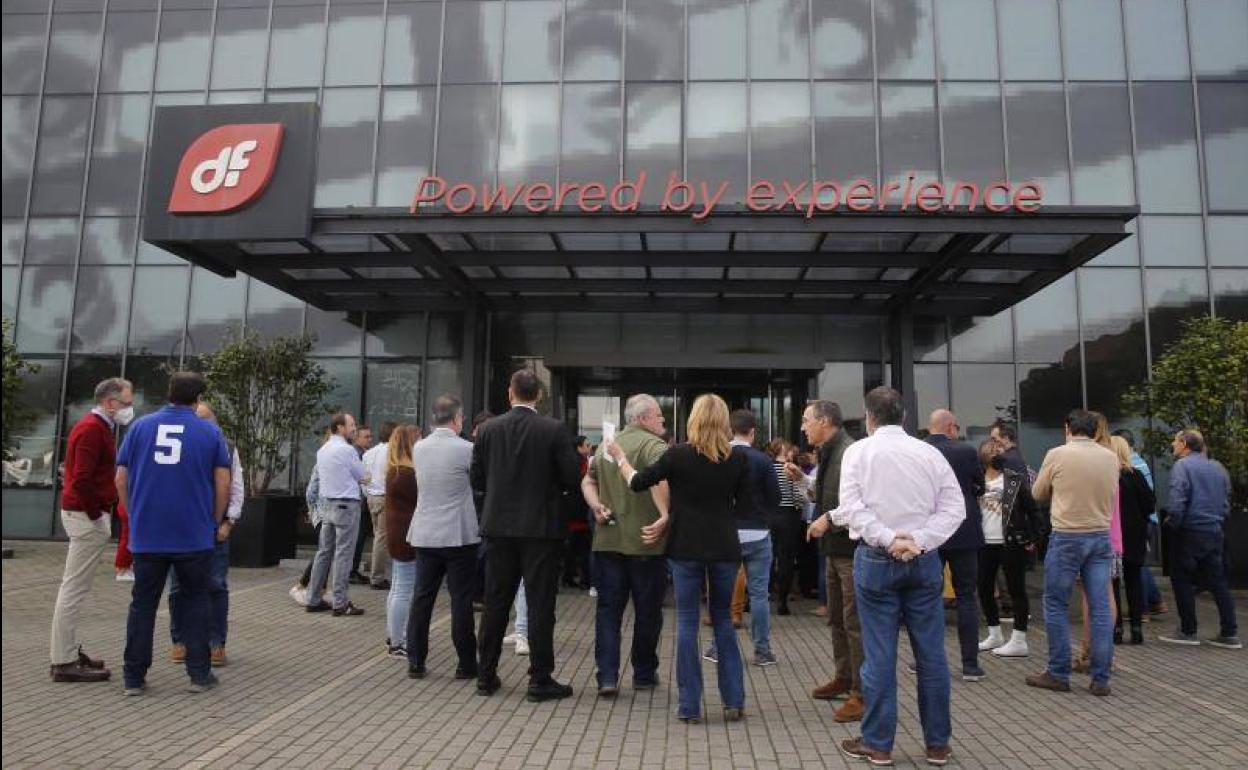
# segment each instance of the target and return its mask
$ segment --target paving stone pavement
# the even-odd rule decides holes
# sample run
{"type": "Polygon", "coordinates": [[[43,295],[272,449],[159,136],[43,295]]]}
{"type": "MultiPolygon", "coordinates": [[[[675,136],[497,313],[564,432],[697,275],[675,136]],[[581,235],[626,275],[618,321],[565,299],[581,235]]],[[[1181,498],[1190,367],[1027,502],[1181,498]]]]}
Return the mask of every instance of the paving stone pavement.
{"type": "MultiPolygon", "coordinates": [[[[593,600],[579,591],[559,595],[556,676],[577,688],[574,699],[536,705],[524,701],[526,660],[504,649],[501,692],[491,698],[477,697],[471,682],[454,681],[446,601],[436,610],[428,679],[407,680],[404,662],[383,655],[384,593],[353,586],[352,598],[368,612],[358,619],[306,614],[286,594],[298,574],[283,568],[231,570],[230,665],[218,671],[222,686],[204,695],[187,694],[183,669],[168,662],[167,610],[158,617],[155,661],[144,698],[123,698],[120,673],[129,585],[114,582],[109,549],[82,618],[80,637],[92,654],[106,658],[114,672],[113,682],[88,685],[53,684],[47,674],[48,629],[64,556],[65,544],[14,542],[16,558],[3,560],[2,759],[5,768],[408,768],[598,768],[623,770],[848,767],[834,745],[857,730],[831,721],[831,705],[810,700],[808,691],[832,672],[830,639],[824,622],[808,613],[814,602],[796,602],[794,616],[773,618],[773,643],[780,665],[747,670],[747,720],[724,724],[711,665],[707,664],[706,722],[688,727],[675,719],[676,694],[673,679],[674,617],[667,611],[661,650],[663,685],[648,693],[624,688],[616,700],[598,700],[593,689],[593,600]]],[[[1026,660],[981,659],[989,677],[980,683],[952,683],[955,765],[970,768],[1120,767],[1125,768],[1248,767],[1248,651],[1172,647],[1152,640],[1175,623],[1171,614],[1147,627],[1148,645],[1117,648],[1113,697],[1095,698],[1086,691],[1087,678],[1076,675],[1069,695],[1025,688],[1022,676],[1042,666],[1043,631],[1032,624],[1033,656],[1026,660]]],[[[900,668],[897,765],[924,766],[913,679],[900,668]]],[[[1200,601],[1202,631],[1216,631],[1216,615],[1210,602],[1200,601]]],[[[950,661],[957,661],[956,636],[951,625],[946,640],[950,661]]],[[[1235,594],[1241,618],[1248,619],[1248,593],[1235,594]]]]}

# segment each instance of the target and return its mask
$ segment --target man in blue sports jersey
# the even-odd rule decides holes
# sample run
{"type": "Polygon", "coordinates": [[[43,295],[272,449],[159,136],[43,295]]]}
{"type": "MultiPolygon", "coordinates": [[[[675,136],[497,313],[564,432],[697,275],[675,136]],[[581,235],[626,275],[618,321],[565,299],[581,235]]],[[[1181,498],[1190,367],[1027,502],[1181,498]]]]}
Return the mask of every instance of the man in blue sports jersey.
{"type": "Polygon", "coordinates": [[[130,513],[130,546],[134,556],[135,579],[127,624],[127,639],[124,654],[124,694],[141,695],[145,688],[145,676],[151,665],[155,616],[170,568],[175,572],[180,588],[180,633],[186,646],[186,668],[191,680],[189,692],[203,692],[218,683],[210,669],[208,635],[209,604],[208,589],[217,530],[225,514],[230,495],[231,457],[219,427],[197,416],[194,409],[206,387],[202,376],[193,372],[176,372],[170,377],[168,406],[133,423],[118,453],[116,482],[120,498],[130,513]]]}

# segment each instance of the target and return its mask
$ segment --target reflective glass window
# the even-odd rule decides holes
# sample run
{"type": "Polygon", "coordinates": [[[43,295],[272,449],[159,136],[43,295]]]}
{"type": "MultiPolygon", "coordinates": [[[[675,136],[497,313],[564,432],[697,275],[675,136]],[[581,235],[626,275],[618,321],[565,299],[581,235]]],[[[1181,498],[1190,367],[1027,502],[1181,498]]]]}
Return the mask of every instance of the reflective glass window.
{"type": "Polygon", "coordinates": [[[1147,271],[1145,277],[1149,318],[1150,343],[1154,360],[1160,357],[1170,345],[1178,341],[1182,333],[1182,322],[1191,318],[1205,316],[1210,312],[1207,275],[1204,269],[1153,269],[1147,271]]]}
{"type": "Polygon", "coordinates": [[[561,181],[599,181],[612,185],[619,179],[621,128],[621,91],[619,85],[613,84],[568,84],[564,85],[560,167],[561,181]]]}
{"type": "Polygon", "coordinates": [[[1193,43],[1191,53],[1197,74],[1201,76],[1242,76],[1248,69],[1248,47],[1245,43],[1248,38],[1248,5],[1241,0],[1201,0],[1187,3],[1188,17],[1192,32],[1193,43]]]}
{"type": "Polygon", "coordinates": [[[726,352],[738,350],[749,340],[750,330],[749,316],[736,314],[688,314],[686,318],[687,330],[687,338],[686,349],[701,352],[726,352]]]}
{"type": "Polygon", "coordinates": [[[1100,269],[1088,268],[1080,271],[1079,277],[1085,364],[1087,372],[1087,407],[1103,412],[1112,423],[1119,421],[1122,395],[1126,388],[1147,379],[1143,309],[1138,271],[1131,269],[1100,269]]]}
{"type": "MultiPolygon", "coordinates": [[[[137,355],[133,354],[128,355],[125,364],[125,377],[133,383],[136,414],[142,416],[156,411],[167,404],[169,374],[166,367],[178,365],[178,358],[158,355],[137,355]]],[[[87,407],[91,405],[89,401],[75,403],[87,407]]]]}
{"type": "Polygon", "coordinates": [[[670,174],[675,173],[680,176],[682,171],[681,150],[681,86],[677,84],[661,84],[629,83],[626,90],[625,176],[636,181],[640,172],[647,173],[647,180],[642,192],[643,203],[657,203],[661,201],[665,184],[670,174]]]}
{"type": "Polygon", "coordinates": [[[420,312],[397,313],[385,312],[369,312],[367,318],[367,324],[365,332],[365,355],[370,356],[419,356],[425,351],[425,314],[420,312]]]}
{"type": "Polygon", "coordinates": [[[147,142],[150,107],[150,97],[146,94],[127,94],[123,95],[100,95],[97,99],[86,210],[90,214],[134,215],[138,213],[145,147],[147,142]]]}
{"type": "Polygon", "coordinates": [[[103,15],[98,13],[53,14],[44,89],[48,93],[91,93],[95,88],[103,15]]]}
{"type": "Polygon", "coordinates": [[[466,0],[446,4],[442,78],[444,83],[488,83],[499,80],[502,49],[502,3],[493,1],[481,2],[466,0]]]}
{"type": "MultiPolygon", "coordinates": [[[[0,271],[0,293],[2,293],[2,316],[10,320],[15,318],[18,298],[18,285],[20,281],[20,267],[6,265],[0,271]]],[[[4,335],[9,338],[8,331],[4,335]]]]}
{"type": "Polygon", "coordinates": [[[744,79],[746,75],[746,8],[743,0],[688,0],[689,47],[688,60],[689,76],[690,80],[709,79],[744,79]]]}
{"type": "Polygon", "coordinates": [[[209,55],[213,13],[209,10],[166,10],[161,13],[156,84],[157,91],[201,90],[206,86],[209,72],[209,55]]]}
{"type": "Polygon", "coordinates": [[[45,14],[33,15],[6,15],[0,31],[2,38],[2,74],[0,78],[0,89],[4,94],[25,93],[36,93],[39,89],[39,80],[43,64],[47,19],[45,14]]]}
{"type": "Polygon", "coordinates": [[[885,182],[891,181],[904,184],[907,173],[914,172],[916,179],[937,179],[940,173],[934,93],[931,85],[880,85],[880,139],[882,176],[885,182]]]}
{"type": "Polygon", "coordinates": [[[383,77],[385,84],[436,84],[440,55],[442,16],[442,4],[419,2],[415,3],[391,3],[387,10],[383,77]]]}
{"type": "Polygon", "coordinates": [[[382,52],[378,42],[383,39],[383,6],[377,3],[345,6],[331,6],[330,12],[325,82],[326,86],[374,85],[380,80],[382,63],[381,58],[382,52]]]}
{"type": "Polygon", "coordinates": [[[1028,465],[1038,470],[1048,450],[1064,443],[1064,419],[1071,409],[1082,406],[1083,401],[1080,369],[1077,355],[1054,363],[1020,364],[1016,367],[1018,374],[1020,448],[1028,465]]]}
{"type": "Polygon", "coordinates": [[[1075,80],[1123,80],[1125,76],[1121,15],[1119,0],[1063,0],[1061,5],[1062,37],[1067,79],[1075,80]]]}
{"type": "Polygon", "coordinates": [[[2,100],[2,118],[0,122],[0,145],[3,161],[2,213],[7,217],[20,217],[25,215],[38,119],[39,98],[35,96],[4,96],[2,100]]]}
{"type": "Polygon", "coordinates": [[[1100,205],[1128,205],[1134,203],[1134,198],[1128,99],[1125,85],[1098,83],[1071,84],[1069,96],[1072,154],[1074,163],[1073,194],[1075,204],[1100,205]]]}
{"type": "Polygon", "coordinates": [[[1016,349],[1018,361],[1035,362],[1061,362],[1067,354],[1076,353],[1078,344],[1077,309],[1075,293],[1075,276],[1071,274],[1060,279],[1016,306],[1016,349]]]}
{"type": "Polygon", "coordinates": [[[563,4],[554,0],[533,0],[529,2],[511,2],[506,4],[505,35],[502,74],[504,82],[545,82],[558,80],[561,52],[563,4]]]}
{"type": "Polygon", "coordinates": [[[626,3],[626,80],[682,80],[685,72],[685,46],[684,3],[680,0],[644,0],[626,3]]]}
{"type": "Polygon", "coordinates": [[[780,192],[782,181],[800,182],[811,179],[811,95],[808,83],[756,83],[751,84],[750,115],[751,145],[751,175],[753,180],[770,180],[780,192]]]}
{"type": "Polygon", "coordinates": [[[259,104],[264,102],[264,95],[260,89],[253,89],[249,90],[211,91],[208,98],[208,104],[213,105],[238,104],[259,104]]]}
{"type": "Polygon", "coordinates": [[[373,146],[377,115],[377,90],[373,88],[325,89],[322,101],[317,170],[318,179],[315,200],[316,206],[371,205],[373,146]]]}
{"type": "Polygon", "coordinates": [[[947,364],[914,364],[914,382],[918,414],[924,416],[939,408],[949,408],[950,404],[949,391],[949,368],[947,364]]]}
{"type": "Polygon", "coordinates": [[[623,41],[623,10],[621,0],[567,0],[565,12],[564,45],[564,80],[619,80],[621,71],[621,57],[623,41]]]}
{"type": "Polygon", "coordinates": [[[812,50],[814,78],[869,78],[873,76],[871,0],[812,0],[813,36],[812,50]]]}
{"type": "Polygon", "coordinates": [[[1144,262],[1148,265],[1188,265],[1201,266],[1205,265],[1201,221],[1199,217],[1168,217],[1144,216],[1139,218],[1139,236],[1144,262]]]}
{"type": "Polygon", "coordinates": [[[3,265],[14,265],[20,263],[25,239],[25,224],[23,220],[5,220],[2,225],[2,231],[0,231],[0,253],[3,265]]]}
{"type": "Polygon", "coordinates": [[[174,266],[146,266],[135,269],[134,296],[129,337],[129,348],[132,352],[174,357],[179,356],[186,316],[190,276],[190,265],[174,266]]]}
{"type": "Polygon", "coordinates": [[[957,414],[958,422],[967,441],[977,448],[980,442],[988,438],[993,424],[998,420],[1012,421],[1017,412],[1017,404],[1015,394],[1015,373],[1013,364],[983,364],[961,363],[952,365],[952,410],[957,414]]]}
{"type": "Polygon", "coordinates": [[[933,26],[931,0],[875,0],[875,15],[876,53],[879,77],[891,79],[933,79],[935,75],[933,26]]]}
{"type": "Polygon", "coordinates": [[[1209,210],[1248,210],[1248,185],[1243,184],[1245,171],[1248,166],[1248,82],[1201,82],[1198,87],[1206,171],[1208,206],[1209,210]]]}
{"type": "Polygon", "coordinates": [[[914,355],[916,361],[929,362],[947,362],[949,358],[949,350],[947,342],[945,324],[943,320],[925,318],[916,320],[913,327],[914,355]]]}
{"type": "MultiPolygon", "coordinates": [[[[185,264],[185,260],[161,248],[140,240],[137,246],[136,263],[140,265],[146,264],[179,265],[185,264]]],[[[139,217],[139,231],[142,232],[143,218],[139,217]]]]}
{"type": "Polygon", "coordinates": [[[1200,200],[1195,118],[1191,84],[1186,82],[1133,83],[1137,173],[1139,177],[1138,185],[1141,210],[1146,212],[1195,213],[1200,212],[1200,200]]]}
{"type": "Polygon", "coordinates": [[[1088,264],[1092,266],[1134,266],[1139,264],[1139,239],[1136,235],[1138,218],[1126,224],[1125,228],[1130,236],[1099,255],[1088,264]]]}
{"type": "Polygon", "coordinates": [[[1127,56],[1132,80],[1151,80],[1189,77],[1190,70],[1188,58],[1187,27],[1183,0],[1128,0],[1122,3],[1125,24],[1127,56]]]}
{"type": "MultiPolygon", "coordinates": [[[[428,339],[428,354],[429,358],[438,357],[459,357],[461,350],[461,345],[463,338],[463,316],[458,313],[435,313],[430,316],[428,339]]],[[[439,392],[449,392],[444,390],[439,392]]]]}
{"type": "MultiPolygon", "coordinates": [[[[428,412],[421,409],[421,390],[422,384],[421,367],[418,362],[370,361],[366,364],[363,420],[374,426],[390,421],[428,426],[430,421],[428,412]]],[[[436,398],[441,392],[431,396],[436,398]]]]}
{"type": "Polygon", "coordinates": [[[749,61],[750,77],[758,79],[804,79],[808,77],[810,50],[808,12],[807,0],[751,0],[748,5],[749,61]]]}
{"type": "Polygon", "coordinates": [[[226,334],[241,327],[244,313],[246,278],[240,274],[233,278],[225,278],[195,266],[191,281],[191,293],[186,335],[186,355],[190,357],[217,351],[226,334]]]}
{"type": "Polygon", "coordinates": [[[27,418],[18,425],[13,426],[12,436],[17,446],[12,449],[13,455],[7,462],[13,462],[12,469],[21,473],[19,478],[7,469],[4,475],[4,534],[6,538],[13,536],[14,519],[25,520],[40,529],[32,534],[46,538],[51,532],[52,501],[47,500],[41,515],[36,515],[36,510],[12,505],[11,492],[33,493],[37,489],[46,488],[49,492],[57,477],[57,465],[53,461],[56,442],[57,419],[60,413],[63,360],[59,358],[42,358],[37,360],[39,371],[23,373],[21,389],[13,396],[26,412],[27,418]],[[16,481],[25,489],[15,488],[16,481]]]}
{"type": "Polygon", "coordinates": [[[211,88],[216,89],[233,89],[258,88],[263,85],[263,71],[266,60],[268,36],[268,8],[232,8],[218,10],[216,19],[211,76],[211,88]]]}
{"type": "Polygon", "coordinates": [[[361,351],[362,314],[354,312],[325,311],[308,304],[306,311],[305,332],[316,337],[312,350],[317,354],[358,356],[361,351]]]}
{"type": "Polygon", "coordinates": [[[1238,321],[1248,321],[1248,270],[1236,269],[1211,270],[1211,276],[1215,302],[1215,311],[1218,317],[1223,317],[1238,321]]]}
{"type": "Polygon", "coordinates": [[[941,0],[934,3],[940,58],[940,73],[942,78],[969,80],[996,80],[998,76],[996,23],[993,0],[941,0]]]}
{"type": "Polygon", "coordinates": [[[981,362],[1008,361],[1013,360],[1013,338],[1012,315],[1009,309],[990,317],[960,318],[952,319],[951,337],[953,361],[981,362]]]}
{"type": "Polygon", "coordinates": [[[92,353],[120,353],[125,342],[130,296],[131,267],[109,267],[83,266],[79,271],[70,350],[92,353]]]}
{"type": "Polygon", "coordinates": [[[325,43],[325,12],[323,7],[309,6],[277,7],[273,9],[271,40],[269,45],[268,86],[272,88],[295,87],[315,87],[321,84],[325,43]]]}
{"type": "Polygon", "coordinates": [[[1006,179],[1000,88],[996,83],[948,83],[941,86],[941,110],[944,147],[944,171],[946,180],[962,180],[979,183],[982,194],[987,185],[1006,179]]]}
{"type": "Polygon", "coordinates": [[[73,286],[73,268],[68,266],[57,266],[29,265],[23,268],[18,305],[18,324],[16,334],[16,343],[19,351],[34,353],[55,353],[64,351],[73,286]]]}
{"type": "Polygon", "coordinates": [[[688,87],[687,132],[687,178],[698,180],[721,180],[729,183],[724,200],[739,201],[743,199],[747,184],[746,92],[744,83],[691,83],[688,87]]]}
{"type": "Polygon", "coordinates": [[[816,179],[850,181],[859,177],[874,182],[878,176],[875,135],[875,90],[871,83],[836,83],[816,82],[814,88],[814,118],[816,179]]]}
{"type": "Polygon", "coordinates": [[[1248,217],[1220,216],[1210,216],[1207,221],[1207,242],[1210,264],[1214,266],[1227,266],[1248,267],[1248,217]]]}
{"type": "Polygon", "coordinates": [[[90,124],[91,100],[90,96],[72,96],[68,97],[45,97],[43,101],[43,117],[39,130],[39,142],[35,165],[35,176],[30,207],[31,214],[77,214],[80,209],[88,133],[90,124]]]}
{"type": "Polygon", "coordinates": [[[254,279],[249,279],[247,289],[247,301],[246,322],[248,329],[254,329],[263,335],[270,336],[297,334],[302,331],[304,303],[280,290],[254,279]]]}
{"type": "Polygon", "coordinates": [[[558,139],[557,124],[559,97],[558,85],[507,85],[502,88],[501,123],[499,135],[499,184],[543,181],[551,184],[555,182],[558,156],[558,139]]]}
{"type": "Polygon", "coordinates": [[[596,353],[612,353],[618,350],[621,318],[619,313],[591,313],[559,312],[556,321],[558,348],[559,352],[596,353]]]}
{"type": "Polygon", "coordinates": [[[151,12],[131,13],[110,12],[107,16],[105,31],[103,58],[99,87],[101,92],[124,91],[149,91],[152,85],[152,76],[155,59],[156,27],[156,14],[151,12]]]}
{"type": "Polygon", "coordinates": [[[129,265],[134,258],[136,242],[136,220],[130,217],[87,217],[84,222],[81,255],[81,264],[116,264],[129,265]]]}
{"type": "Polygon", "coordinates": [[[662,352],[675,353],[680,351],[683,337],[680,314],[666,313],[636,313],[624,315],[620,329],[621,338],[620,343],[622,352],[636,352],[653,353],[662,352]]]}
{"type": "Polygon", "coordinates": [[[72,264],[78,251],[78,220],[74,218],[31,218],[29,222],[24,257],[24,264],[72,264]]]}
{"type": "Polygon", "coordinates": [[[453,179],[472,184],[494,180],[497,135],[498,103],[498,86],[473,85],[469,86],[442,86],[438,121],[442,129],[439,133],[436,168],[439,175],[446,179],[453,179]]]}
{"type": "Polygon", "coordinates": [[[1062,76],[1059,36],[1059,18],[1057,0],[997,0],[999,18],[1003,75],[1006,80],[1059,80],[1062,76]]]}
{"type": "Polygon", "coordinates": [[[1015,181],[1036,181],[1042,185],[1044,202],[1052,204],[1066,204],[1070,202],[1070,179],[1065,112],[1065,97],[1060,84],[1006,84],[1007,141],[1010,178],[1015,181]]]}
{"type": "Polygon", "coordinates": [[[417,182],[431,170],[435,109],[435,90],[431,87],[417,88],[388,88],[383,92],[382,119],[378,141],[376,206],[410,205],[417,182]]]}
{"type": "Polygon", "coordinates": [[[434,399],[441,394],[450,393],[463,393],[464,387],[460,363],[458,359],[427,360],[426,371],[427,377],[424,392],[424,405],[422,413],[427,415],[431,413],[431,406],[434,399]]]}

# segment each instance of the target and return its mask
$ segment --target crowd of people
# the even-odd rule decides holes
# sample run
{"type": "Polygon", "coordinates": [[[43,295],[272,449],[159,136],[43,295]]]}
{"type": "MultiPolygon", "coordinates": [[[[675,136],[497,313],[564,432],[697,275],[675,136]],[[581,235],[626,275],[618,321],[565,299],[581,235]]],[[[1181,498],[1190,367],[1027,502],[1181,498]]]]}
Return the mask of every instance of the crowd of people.
{"type": "MultiPolygon", "coordinates": [[[[866,438],[851,438],[838,403],[810,401],[800,419],[810,458],[780,440],[759,451],[756,416],[705,393],[691,405],[684,442],[670,445],[660,403],[643,393],[626,400],[623,429],[597,448],[536,409],[543,389],[535,373],[521,369],[508,382],[509,412],[475,417],[468,439],[462,401],[450,394],[433,399],[428,435],[414,424],[386,424],[374,448],[348,413],[333,414],[305,495],[319,547],[291,595],[307,612],[354,618],[365,614],[348,596],[353,582],[386,591],[385,653],[406,660],[410,679],[429,677],[430,621],[444,581],[449,592],[456,679],[473,680],[481,697],[500,691],[499,663],[505,643],[529,657],[527,700],[535,702],[570,697],[574,689],[554,679],[556,607],[560,582],[591,587],[596,602],[594,654],[598,697],[613,698],[621,692],[621,627],[630,600],[634,618],[629,656],[632,690],[649,690],[661,684],[659,647],[669,583],[675,607],[677,718],[691,724],[703,720],[703,659],[715,664],[724,721],[746,718],[745,659],[735,629],[748,604],[752,666],[773,667],[780,656],[771,636],[772,596],[784,616],[807,543],[818,543],[824,612],[831,635],[828,680],[811,691],[814,699],[837,700],[836,722],[862,722],[862,736],[840,744],[846,756],[889,764],[896,730],[897,640],[903,625],[909,635],[927,762],[940,766],[951,758],[950,672],[945,650],[945,589],[952,588],[962,681],[982,681],[981,652],[1007,659],[1030,656],[1027,571],[1042,561],[1047,665],[1024,679],[1032,687],[1069,692],[1073,672],[1088,672],[1093,695],[1109,696],[1115,643],[1144,644],[1143,621],[1164,609],[1145,561],[1158,519],[1152,476],[1125,429],[1113,435],[1103,415],[1076,408],[1065,419],[1066,442],[1049,450],[1037,472],[1025,464],[1013,425],[1000,422],[978,447],[962,441],[956,414],[944,408],[931,412],[924,440],[906,434],[902,395],[884,386],[865,394],[866,438]],[[1072,653],[1068,605],[1077,593],[1084,609],[1083,639],[1072,653]],[[373,535],[369,577],[359,575],[366,520],[373,535]],[[708,646],[699,646],[702,624],[712,628],[708,646]]],[[[61,508],[69,548],[52,624],[50,677],[61,682],[105,682],[111,671],[78,643],[76,621],[110,536],[109,513],[125,511],[125,541],[116,566],[134,579],[124,654],[124,693],[141,696],[152,661],[156,609],[169,583],[172,657],[186,666],[192,693],[217,685],[212,668],[226,665],[228,543],[242,509],[242,469],[237,452],[215,423],[200,374],[173,373],[166,407],[134,421],[132,385],[117,377],[98,384],[95,406],[70,433],[61,508]],[[119,450],[113,432],[128,425],[119,450]]],[[[1230,477],[1194,430],[1175,434],[1165,520],[1178,629],[1160,642],[1241,648],[1224,566],[1223,529],[1230,505],[1230,477]],[[1194,601],[1197,587],[1212,592],[1221,622],[1216,637],[1199,638],[1194,601]]]]}

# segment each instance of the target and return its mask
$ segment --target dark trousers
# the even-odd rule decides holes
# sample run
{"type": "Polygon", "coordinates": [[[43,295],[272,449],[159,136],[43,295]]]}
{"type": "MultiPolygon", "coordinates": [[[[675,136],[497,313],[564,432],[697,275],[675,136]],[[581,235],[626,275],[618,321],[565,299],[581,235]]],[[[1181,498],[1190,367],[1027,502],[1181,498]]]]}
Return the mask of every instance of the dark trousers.
{"type": "MultiPolygon", "coordinates": [[[[308,562],[300,578],[299,583],[301,587],[306,589],[309,583],[313,564],[315,560],[315,555],[308,562]]],[[[318,544],[321,527],[319,523],[314,526],[314,534],[318,544]]],[[[357,541],[357,548],[359,544],[357,541]]]]}
{"type": "Polygon", "coordinates": [[[630,597],[633,602],[635,619],[630,657],[634,684],[651,684],[657,681],[658,645],[663,621],[662,602],[666,587],[666,559],[660,556],[627,556],[619,553],[599,551],[595,555],[598,597],[596,606],[595,651],[599,686],[617,686],[619,676],[622,618],[630,597]]]}
{"type": "Polygon", "coordinates": [[[1020,546],[997,544],[987,544],[979,551],[978,574],[979,597],[988,627],[1000,625],[1000,614],[996,597],[996,578],[999,569],[1003,571],[1012,605],[1014,621],[1013,628],[1023,633],[1027,631],[1029,618],[1029,602],[1026,591],[1025,574],[1029,553],[1020,546]]]}
{"type": "Polygon", "coordinates": [[[484,602],[485,590],[486,554],[486,545],[483,541],[477,548],[473,582],[473,602],[484,602]]]}
{"type": "Polygon", "coordinates": [[[782,515],[772,520],[769,526],[772,538],[775,576],[775,591],[778,604],[782,607],[787,607],[789,593],[792,588],[802,537],[800,531],[802,523],[794,509],[786,509],[782,515]]]}
{"type": "MultiPolygon", "coordinates": [[[[362,500],[360,522],[358,533],[354,549],[351,572],[358,573],[366,540],[374,535],[371,517],[368,510],[366,501],[362,500]]],[[[375,565],[370,565],[370,570],[375,568],[375,565]]]]}
{"type": "Polygon", "coordinates": [[[520,580],[524,579],[528,612],[528,639],[531,649],[529,675],[532,684],[541,684],[549,681],[554,667],[553,632],[562,546],[562,541],[549,539],[498,537],[488,539],[485,606],[479,626],[479,671],[482,682],[492,679],[495,675],[510,614],[520,580]]]}
{"type": "Polygon", "coordinates": [[[126,687],[137,687],[143,684],[152,663],[154,628],[157,610],[171,568],[179,580],[181,612],[180,632],[187,649],[185,667],[192,681],[201,682],[210,676],[208,632],[210,610],[208,590],[214,550],[184,553],[135,553],[133,566],[135,578],[127,621],[127,635],[124,653],[124,681],[126,687]]]}
{"type": "Polygon", "coordinates": [[[978,549],[939,549],[941,562],[949,566],[956,598],[957,626],[963,668],[977,668],[979,619],[976,599],[978,564],[978,549]]]}
{"type": "Polygon", "coordinates": [[[1237,624],[1233,600],[1230,594],[1224,568],[1223,534],[1218,532],[1187,531],[1173,534],[1172,585],[1182,630],[1186,634],[1195,634],[1197,630],[1197,619],[1195,605],[1195,592],[1197,585],[1210,591],[1218,608],[1221,636],[1236,636],[1237,624]]]}
{"type": "Polygon", "coordinates": [[[416,583],[410,604],[406,635],[407,656],[410,664],[422,666],[426,663],[429,644],[430,623],[436,598],[445,577],[451,597],[452,640],[458,656],[460,670],[467,673],[475,673],[477,668],[476,657],[477,640],[473,628],[472,589],[477,547],[473,544],[459,547],[416,548],[416,583]]]}
{"type": "Polygon", "coordinates": [[[584,587],[592,585],[589,566],[591,549],[591,535],[589,530],[570,532],[565,543],[565,549],[563,565],[563,580],[566,585],[578,585],[584,587]]]}
{"type": "MultiPolygon", "coordinates": [[[[229,540],[217,542],[214,548],[208,586],[210,609],[210,621],[208,629],[208,637],[210,648],[225,647],[228,630],[229,594],[227,575],[229,564],[229,540]]],[[[181,599],[181,589],[176,570],[170,575],[168,604],[170,613],[170,631],[171,641],[175,644],[182,642],[180,627],[184,610],[181,599]]]]}
{"type": "Polygon", "coordinates": [[[1123,605],[1119,591],[1119,585],[1124,583],[1127,600],[1128,613],[1126,613],[1132,626],[1141,625],[1144,608],[1143,587],[1143,565],[1138,562],[1124,561],[1122,578],[1113,580],[1116,606],[1118,610],[1117,625],[1121,625],[1124,614],[1123,605]]]}
{"type": "Polygon", "coordinates": [[[809,541],[805,538],[806,523],[799,521],[798,583],[803,596],[812,596],[823,590],[824,582],[822,572],[825,560],[819,550],[819,540],[809,541]]]}

